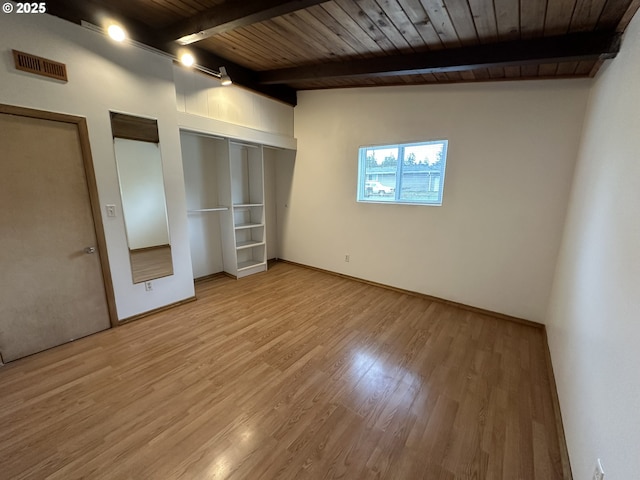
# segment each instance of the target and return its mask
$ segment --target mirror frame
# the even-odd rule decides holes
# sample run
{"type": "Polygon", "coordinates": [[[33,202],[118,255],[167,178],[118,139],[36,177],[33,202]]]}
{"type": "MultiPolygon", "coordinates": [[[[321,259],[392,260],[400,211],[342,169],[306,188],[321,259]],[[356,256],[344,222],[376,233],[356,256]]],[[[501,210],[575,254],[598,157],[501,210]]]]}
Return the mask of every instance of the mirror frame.
{"type": "MultiPolygon", "coordinates": [[[[170,240],[168,244],[135,249],[131,249],[129,239],[127,237],[133,284],[141,283],[174,274],[170,240]]],[[[118,138],[159,144],[159,136],[157,120],[139,117],[122,113],[110,112],[110,116],[113,139],[118,138]]],[[[120,198],[122,203],[124,202],[122,190],[118,160],[115,154],[115,139],[114,141],[114,156],[120,184],[120,198]]],[[[170,235],[165,191],[164,205],[165,214],[167,218],[167,237],[170,239],[170,235]]],[[[128,232],[124,210],[124,204],[122,204],[123,221],[128,232]]],[[[160,167],[162,170],[162,159],[160,158],[160,167]]],[[[164,180],[162,187],[164,192],[165,190],[164,180]]]]}

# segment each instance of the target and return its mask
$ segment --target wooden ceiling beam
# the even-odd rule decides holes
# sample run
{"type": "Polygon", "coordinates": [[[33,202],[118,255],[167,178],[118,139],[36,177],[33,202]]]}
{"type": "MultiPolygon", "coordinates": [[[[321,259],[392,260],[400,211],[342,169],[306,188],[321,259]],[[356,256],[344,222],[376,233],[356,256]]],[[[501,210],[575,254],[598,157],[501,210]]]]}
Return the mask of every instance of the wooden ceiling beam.
{"type": "Polygon", "coordinates": [[[514,66],[575,61],[607,59],[615,57],[620,48],[621,38],[620,33],[610,32],[591,32],[513,42],[507,42],[419,53],[412,53],[319,64],[259,72],[258,79],[262,84],[283,84],[302,81],[355,77],[413,75],[472,70],[482,68],[514,66]]]}
{"type": "Polygon", "coordinates": [[[326,0],[228,0],[224,3],[180,21],[163,29],[165,33],[162,38],[166,41],[175,41],[182,45],[188,45],[225,32],[280,16],[310,7],[328,1],[326,0]]]}

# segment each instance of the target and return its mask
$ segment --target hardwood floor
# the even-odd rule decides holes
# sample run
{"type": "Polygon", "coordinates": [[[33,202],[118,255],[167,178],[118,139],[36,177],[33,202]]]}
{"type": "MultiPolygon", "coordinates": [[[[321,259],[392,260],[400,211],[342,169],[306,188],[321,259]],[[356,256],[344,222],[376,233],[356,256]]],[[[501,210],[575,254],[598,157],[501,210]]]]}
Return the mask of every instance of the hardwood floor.
{"type": "Polygon", "coordinates": [[[0,478],[5,479],[322,479],[562,479],[559,443],[546,368],[542,330],[288,264],[276,263],[268,272],[238,280],[219,278],[197,285],[198,301],[0,367],[0,478]]]}
{"type": "Polygon", "coordinates": [[[152,247],[134,250],[129,250],[130,261],[132,272],[133,282],[138,283],[163,277],[173,275],[173,271],[172,254],[170,245],[162,245],[160,246],[152,247]]]}

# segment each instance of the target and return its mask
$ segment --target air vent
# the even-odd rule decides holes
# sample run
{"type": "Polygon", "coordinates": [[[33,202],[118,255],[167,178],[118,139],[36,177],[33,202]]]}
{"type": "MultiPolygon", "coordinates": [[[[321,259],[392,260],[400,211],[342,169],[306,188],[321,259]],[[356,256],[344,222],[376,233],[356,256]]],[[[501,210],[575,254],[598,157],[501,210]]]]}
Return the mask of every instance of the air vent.
{"type": "Polygon", "coordinates": [[[68,81],[66,68],[65,64],[57,62],[44,58],[23,52],[14,50],[13,51],[14,60],[16,69],[64,81],[68,81]]]}

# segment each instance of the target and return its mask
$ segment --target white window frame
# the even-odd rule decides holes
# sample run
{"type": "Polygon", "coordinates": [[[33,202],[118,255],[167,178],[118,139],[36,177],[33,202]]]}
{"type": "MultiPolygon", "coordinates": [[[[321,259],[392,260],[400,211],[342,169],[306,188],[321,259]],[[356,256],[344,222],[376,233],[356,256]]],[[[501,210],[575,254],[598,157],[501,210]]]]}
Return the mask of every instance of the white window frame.
{"type": "Polygon", "coordinates": [[[358,150],[358,171],[357,202],[363,203],[415,205],[434,206],[442,206],[444,191],[444,187],[448,147],[448,139],[433,140],[416,142],[360,146],[358,150]],[[426,201],[406,200],[402,199],[402,189],[404,164],[403,160],[405,147],[439,144],[443,145],[439,182],[438,197],[436,201],[426,201]],[[392,199],[383,199],[365,195],[366,191],[365,184],[372,180],[367,180],[366,165],[366,151],[372,149],[383,149],[386,148],[398,148],[398,156],[395,177],[396,184],[392,199]]]}

